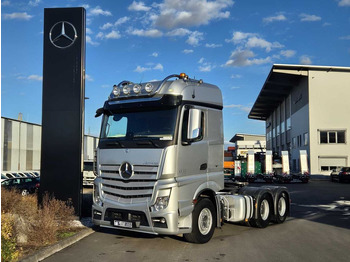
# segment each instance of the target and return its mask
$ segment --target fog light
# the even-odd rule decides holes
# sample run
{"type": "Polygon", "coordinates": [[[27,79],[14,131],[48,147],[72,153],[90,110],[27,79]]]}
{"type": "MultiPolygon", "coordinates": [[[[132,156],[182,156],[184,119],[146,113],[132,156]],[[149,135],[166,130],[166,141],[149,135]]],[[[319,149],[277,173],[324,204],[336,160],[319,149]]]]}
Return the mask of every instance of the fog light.
{"type": "Polygon", "coordinates": [[[141,89],[141,86],[137,84],[135,84],[133,88],[133,92],[137,94],[140,93],[141,89]]]}
{"type": "Polygon", "coordinates": [[[146,93],[147,92],[149,93],[152,92],[153,88],[153,85],[151,83],[147,83],[145,86],[146,93]]]}
{"type": "Polygon", "coordinates": [[[126,96],[127,95],[130,93],[130,87],[126,86],[124,86],[123,88],[123,92],[126,96]]]}

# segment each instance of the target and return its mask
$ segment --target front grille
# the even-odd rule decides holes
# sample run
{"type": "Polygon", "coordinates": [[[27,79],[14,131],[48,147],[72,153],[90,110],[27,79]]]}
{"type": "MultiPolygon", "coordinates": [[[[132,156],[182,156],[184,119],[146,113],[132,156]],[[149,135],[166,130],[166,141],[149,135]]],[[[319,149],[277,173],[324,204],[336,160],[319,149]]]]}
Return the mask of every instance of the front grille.
{"type": "Polygon", "coordinates": [[[120,165],[101,165],[100,167],[102,182],[102,191],[105,197],[111,200],[119,202],[126,203],[146,202],[150,200],[152,196],[153,192],[154,186],[157,180],[158,166],[138,165],[133,165],[133,175],[128,179],[123,179],[119,173],[120,165]]]}

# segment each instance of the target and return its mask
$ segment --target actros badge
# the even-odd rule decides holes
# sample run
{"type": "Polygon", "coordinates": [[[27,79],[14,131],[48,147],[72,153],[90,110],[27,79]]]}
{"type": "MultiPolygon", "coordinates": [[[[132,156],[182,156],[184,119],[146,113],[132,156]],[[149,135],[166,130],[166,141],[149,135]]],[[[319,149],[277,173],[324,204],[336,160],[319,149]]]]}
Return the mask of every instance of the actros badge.
{"type": "Polygon", "coordinates": [[[61,21],[52,26],[50,30],[49,37],[50,41],[55,47],[63,49],[66,48],[70,47],[75,41],[77,37],[77,33],[75,27],[70,23],[66,21],[61,21]]]}
{"type": "Polygon", "coordinates": [[[131,177],[133,173],[132,166],[130,163],[126,162],[124,162],[120,167],[119,171],[122,178],[127,179],[129,179],[131,177]]]}

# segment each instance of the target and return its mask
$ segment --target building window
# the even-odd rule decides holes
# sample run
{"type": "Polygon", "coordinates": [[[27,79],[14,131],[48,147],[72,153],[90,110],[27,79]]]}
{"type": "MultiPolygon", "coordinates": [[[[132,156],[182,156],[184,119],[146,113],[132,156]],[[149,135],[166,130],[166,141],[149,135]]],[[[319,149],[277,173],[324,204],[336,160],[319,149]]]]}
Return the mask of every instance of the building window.
{"type": "Polygon", "coordinates": [[[292,140],[292,148],[296,148],[296,137],[293,137],[292,140]]]}
{"type": "Polygon", "coordinates": [[[284,120],[281,124],[281,133],[284,133],[285,131],[285,124],[284,120]]]}
{"type": "Polygon", "coordinates": [[[297,137],[298,141],[298,147],[300,147],[302,143],[301,140],[301,135],[300,135],[297,137]]]}
{"type": "Polygon", "coordinates": [[[321,171],[340,171],[341,167],[337,166],[321,166],[321,171]]]}
{"type": "Polygon", "coordinates": [[[291,128],[291,118],[289,118],[291,117],[287,118],[286,122],[287,124],[287,130],[290,130],[291,128]]]}
{"type": "Polygon", "coordinates": [[[308,133],[304,133],[304,146],[307,146],[308,144],[308,142],[309,138],[308,133]]]}
{"type": "Polygon", "coordinates": [[[323,144],[333,144],[346,143],[345,138],[345,131],[320,131],[320,143],[323,144]]]}

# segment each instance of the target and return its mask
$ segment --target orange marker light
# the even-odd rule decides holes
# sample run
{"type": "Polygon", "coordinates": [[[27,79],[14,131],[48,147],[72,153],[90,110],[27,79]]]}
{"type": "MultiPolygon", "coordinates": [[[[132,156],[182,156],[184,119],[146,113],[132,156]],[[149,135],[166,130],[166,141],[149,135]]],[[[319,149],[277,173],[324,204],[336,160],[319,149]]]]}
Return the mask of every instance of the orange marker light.
{"type": "Polygon", "coordinates": [[[183,79],[187,77],[188,76],[184,73],[180,73],[179,77],[180,75],[180,79],[183,79]]]}

